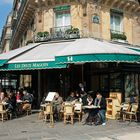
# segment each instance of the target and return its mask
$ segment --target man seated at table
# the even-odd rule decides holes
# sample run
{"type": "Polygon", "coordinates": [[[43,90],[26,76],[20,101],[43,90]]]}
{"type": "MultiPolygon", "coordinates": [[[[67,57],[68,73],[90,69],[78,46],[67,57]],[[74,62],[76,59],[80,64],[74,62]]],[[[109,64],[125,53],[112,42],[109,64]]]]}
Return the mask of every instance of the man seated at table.
{"type": "Polygon", "coordinates": [[[59,93],[56,92],[56,93],[52,102],[54,106],[54,116],[57,121],[59,118],[59,114],[62,107],[63,100],[61,96],[60,97],[59,93]]]}
{"type": "Polygon", "coordinates": [[[65,100],[69,102],[74,102],[76,100],[75,93],[73,92],[71,92],[67,99],[65,100]]]}
{"type": "Polygon", "coordinates": [[[31,105],[33,100],[32,95],[26,91],[24,91],[23,94],[24,94],[23,99],[23,106],[22,107],[23,111],[25,111],[30,108],[31,105]]]}
{"type": "Polygon", "coordinates": [[[106,115],[105,117],[106,111],[106,102],[105,98],[103,98],[101,94],[98,92],[96,95],[95,102],[94,100],[94,105],[98,107],[97,108],[91,111],[89,115],[90,122],[92,118],[93,118],[98,112],[101,118],[102,125],[106,125],[106,121],[105,123],[106,119],[106,115]]]}

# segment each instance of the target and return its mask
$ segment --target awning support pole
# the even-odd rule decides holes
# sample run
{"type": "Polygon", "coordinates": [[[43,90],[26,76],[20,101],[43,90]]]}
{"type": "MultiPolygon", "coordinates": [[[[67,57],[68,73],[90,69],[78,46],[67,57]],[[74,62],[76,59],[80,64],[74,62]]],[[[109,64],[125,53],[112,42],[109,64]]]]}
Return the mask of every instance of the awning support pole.
{"type": "Polygon", "coordinates": [[[41,72],[42,71],[38,70],[38,103],[40,106],[41,98],[41,72]]]}

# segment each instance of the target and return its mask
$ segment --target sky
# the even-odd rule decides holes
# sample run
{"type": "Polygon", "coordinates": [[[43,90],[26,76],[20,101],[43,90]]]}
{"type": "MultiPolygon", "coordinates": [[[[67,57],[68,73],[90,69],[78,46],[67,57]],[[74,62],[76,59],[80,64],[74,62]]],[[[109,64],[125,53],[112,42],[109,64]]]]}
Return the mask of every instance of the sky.
{"type": "Polygon", "coordinates": [[[11,13],[12,8],[13,0],[0,0],[0,37],[2,32],[3,27],[5,24],[7,17],[7,16],[9,13],[10,11],[11,13]]]}

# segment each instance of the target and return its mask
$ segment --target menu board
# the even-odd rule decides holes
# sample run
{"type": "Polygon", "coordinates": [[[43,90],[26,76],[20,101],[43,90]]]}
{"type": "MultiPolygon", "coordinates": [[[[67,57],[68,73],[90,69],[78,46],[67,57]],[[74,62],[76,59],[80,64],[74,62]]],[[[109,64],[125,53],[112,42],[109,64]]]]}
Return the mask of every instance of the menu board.
{"type": "Polygon", "coordinates": [[[50,101],[50,103],[53,99],[56,93],[57,92],[49,92],[45,100],[46,101],[50,101]]]}

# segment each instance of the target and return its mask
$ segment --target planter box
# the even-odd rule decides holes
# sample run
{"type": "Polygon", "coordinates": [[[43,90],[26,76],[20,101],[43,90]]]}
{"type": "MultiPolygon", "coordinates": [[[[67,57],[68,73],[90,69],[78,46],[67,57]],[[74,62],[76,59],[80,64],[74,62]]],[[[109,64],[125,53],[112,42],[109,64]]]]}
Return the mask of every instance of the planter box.
{"type": "Polygon", "coordinates": [[[116,39],[112,39],[112,41],[123,43],[128,43],[128,41],[126,40],[116,39]]]}

